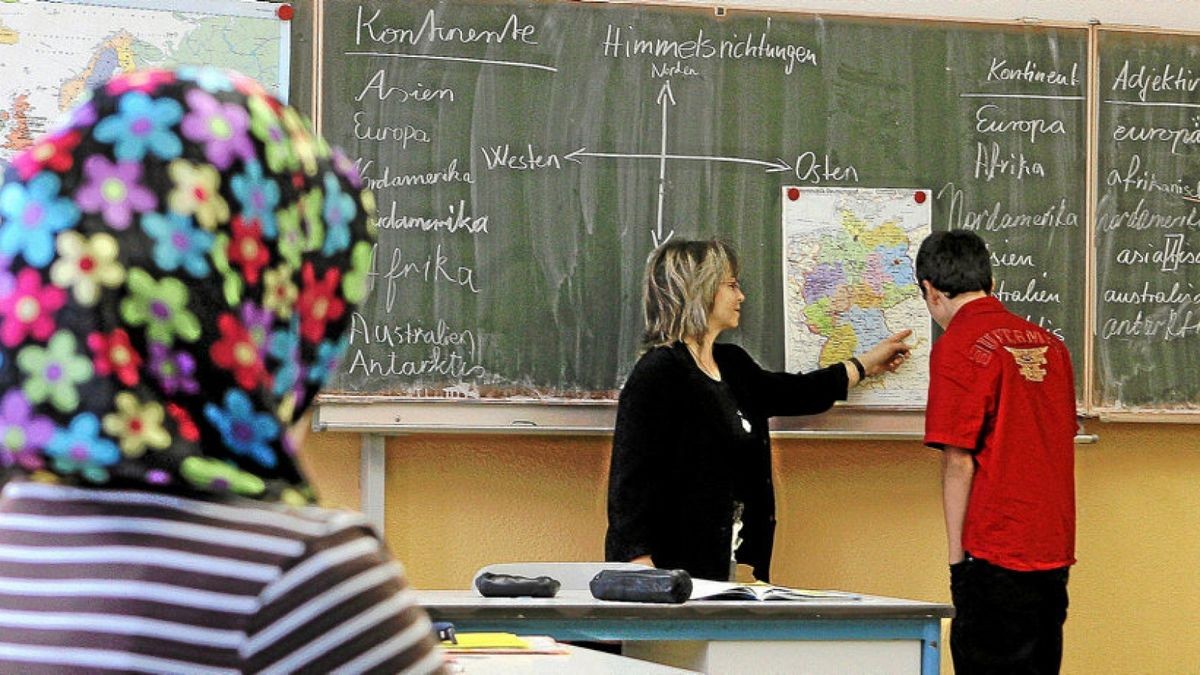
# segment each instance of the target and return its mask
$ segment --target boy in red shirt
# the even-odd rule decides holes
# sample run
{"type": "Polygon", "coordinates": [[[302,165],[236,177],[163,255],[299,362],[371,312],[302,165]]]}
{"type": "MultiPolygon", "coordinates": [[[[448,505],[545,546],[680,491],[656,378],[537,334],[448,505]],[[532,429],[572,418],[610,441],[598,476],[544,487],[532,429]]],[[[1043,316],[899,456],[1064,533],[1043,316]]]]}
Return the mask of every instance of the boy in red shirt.
{"type": "Polygon", "coordinates": [[[943,451],[943,499],[948,540],[952,598],[957,612],[951,627],[951,650],[956,673],[1057,673],[1060,669],[1069,567],[1074,563],[1075,514],[1073,465],[1076,422],[1074,379],[1069,353],[1059,338],[1010,312],[992,295],[991,259],[984,241],[971,231],[935,232],[922,243],[916,261],[916,275],[931,316],[945,331],[932,348],[924,444],[943,451]]]}

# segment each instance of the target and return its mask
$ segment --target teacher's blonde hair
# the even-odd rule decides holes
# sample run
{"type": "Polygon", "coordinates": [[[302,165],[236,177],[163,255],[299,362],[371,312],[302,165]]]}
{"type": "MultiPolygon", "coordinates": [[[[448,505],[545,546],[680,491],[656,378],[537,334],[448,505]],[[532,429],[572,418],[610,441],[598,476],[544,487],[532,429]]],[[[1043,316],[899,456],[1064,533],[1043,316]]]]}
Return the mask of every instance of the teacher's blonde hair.
{"type": "Polygon", "coordinates": [[[730,243],[719,240],[673,240],[661,245],[650,254],[646,265],[643,299],[645,330],[642,341],[643,351],[685,340],[701,338],[707,330],[708,316],[720,285],[727,273],[737,277],[739,269],[736,251],[730,243]]]}

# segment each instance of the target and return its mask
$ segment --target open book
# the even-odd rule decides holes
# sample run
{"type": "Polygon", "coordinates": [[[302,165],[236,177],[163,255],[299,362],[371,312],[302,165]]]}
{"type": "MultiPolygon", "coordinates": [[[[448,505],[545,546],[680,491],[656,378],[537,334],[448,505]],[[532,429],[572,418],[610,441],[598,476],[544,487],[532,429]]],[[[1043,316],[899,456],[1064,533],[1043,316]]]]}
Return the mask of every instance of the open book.
{"type": "Polygon", "coordinates": [[[839,600],[860,600],[861,595],[839,591],[801,589],[778,586],[759,582],[742,584],[693,578],[690,600],[730,600],[769,601],[780,600],[784,601],[839,600]]]}

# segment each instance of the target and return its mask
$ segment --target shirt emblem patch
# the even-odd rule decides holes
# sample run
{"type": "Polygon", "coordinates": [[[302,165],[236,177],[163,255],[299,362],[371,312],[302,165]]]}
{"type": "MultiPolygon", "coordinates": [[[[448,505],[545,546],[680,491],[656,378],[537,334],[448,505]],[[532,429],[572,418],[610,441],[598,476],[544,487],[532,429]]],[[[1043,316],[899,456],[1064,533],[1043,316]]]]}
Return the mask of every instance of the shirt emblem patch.
{"type": "Polygon", "coordinates": [[[1049,347],[1045,346],[1033,348],[1014,348],[1005,346],[1005,349],[1012,354],[1022,376],[1027,380],[1035,382],[1042,382],[1046,374],[1045,366],[1047,362],[1045,355],[1049,347]]]}

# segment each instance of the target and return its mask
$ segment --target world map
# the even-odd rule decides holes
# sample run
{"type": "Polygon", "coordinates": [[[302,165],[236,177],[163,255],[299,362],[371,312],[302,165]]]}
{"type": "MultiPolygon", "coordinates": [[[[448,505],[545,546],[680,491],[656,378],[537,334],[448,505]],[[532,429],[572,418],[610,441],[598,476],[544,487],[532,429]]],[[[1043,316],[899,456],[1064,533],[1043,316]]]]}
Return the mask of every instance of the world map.
{"type": "Polygon", "coordinates": [[[286,91],[288,52],[288,24],[275,17],[275,5],[234,0],[213,0],[186,4],[205,8],[184,10],[167,0],[152,5],[131,1],[127,3],[110,2],[106,5],[32,2],[0,3],[0,169],[60,119],[88,90],[117,74],[149,67],[208,64],[237,70],[254,78],[273,91],[286,91]]]}
{"type": "Polygon", "coordinates": [[[916,283],[914,265],[918,246],[931,230],[931,196],[927,190],[785,187],[782,207],[786,365],[789,371],[807,371],[836,363],[866,351],[880,340],[907,328],[914,331],[908,342],[915,347],[913,354],[897,373],[869,379],[851,391],[849,403],[862,406],[923,407],[926,397],[931,322],[916,283]]]}

